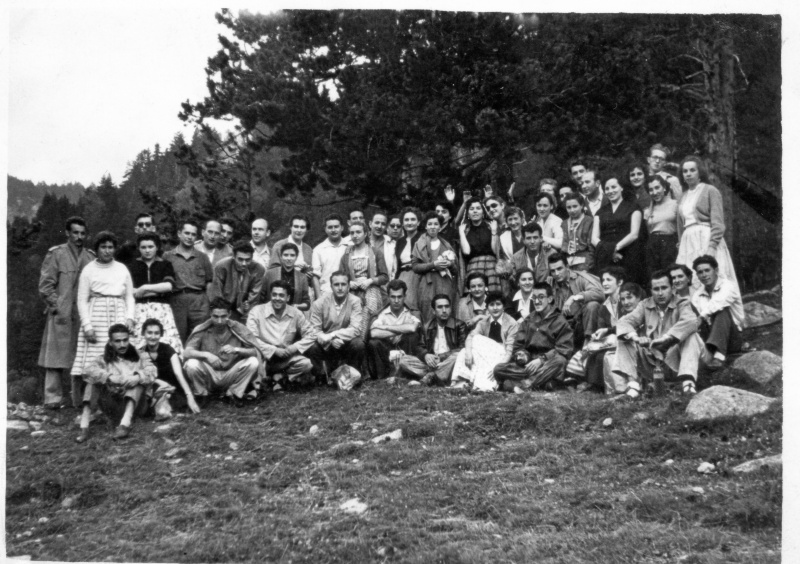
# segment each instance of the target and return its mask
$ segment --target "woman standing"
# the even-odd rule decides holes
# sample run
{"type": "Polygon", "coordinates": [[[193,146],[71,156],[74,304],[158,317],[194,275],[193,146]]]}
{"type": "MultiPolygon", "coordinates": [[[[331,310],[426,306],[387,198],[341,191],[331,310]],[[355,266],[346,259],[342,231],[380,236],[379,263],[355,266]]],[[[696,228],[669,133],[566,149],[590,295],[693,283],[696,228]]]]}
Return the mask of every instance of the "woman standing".
{"type": "Polygon", "coordinates": [[[554,197],[549,192],[540,192],[535,199],[537,216],[535,221],[541,226],[543,243],[546,249],[558,251],[561,250],[563,241],[563,220],[553,213],[556,206],[554,197]]]}
{"type": "Polygon", "coordinates": [[[168,299],[175,282],[175,275],[172,263],[161,258],[157,254],[161,246],[161,239],[154,233],[145,233],[138,236],[137,245],[139,256],[128,265],[134,288],[135,312],[134,345],[138,347],[143,341],[143,322],[148,319],[157,319],[161,324],[163,338],[179,355],[183,349],[168,299]]]}
{"type": "Polygon", "coordinates": [[[627,177],[631,190],[631,195],[642,210],[649,206],[651,199],[648,188],[647,179],[647,167],[639,163],[635,163],[627,169],[627,177]]]}
{"type": "Polygon", "coordinates": [[[595,249],[592,242],[593,218],[585,213],[582,197],[578,194],[570,192],[564,199],[564,204],[569,217],[564,221],[563,238],[561,249],[566,255],[570,270],[593,272],[595,249]]]}
{"type": "Polygon", "coordinates": [[[667,180],[657,175],[648,178],[647,183],[650,200],[649,206],[644,209],[644,218],[648,233],[648,237],[646,245],[646,260],[649,273],[666,268],[675,261],[678,251],[677,222],[678,212],[678,203],[670,197],[670,186],[667,180]]]}
{"type": "Polygon", "coordinates": [[[131,275],[124,265],[113,260],[119,241],[111,231],[102,231],[97,236],[94,247],[97,258],[86,266],[80,274],[77,297],[77,306],[81,323],[75,360],[71,372],[72,377],[83,377],[86,373],[86,368],[104,354],[110,326],[117,324],[125,324],[129,330],[133,330],[135,305],[131,275]]]}
{"type": "Polygon", "coordinates": [[[605,183],[604,191],[606,198],[594,219],[592,241],[596,248],[595,261],[595,270],[599,272],[608,266],[616,265],[624,268],[631,281],[641,284],[646,277],[644,250],[640,240],[642,213],[637,204],[623,199],[622,195],[623,189],[617,178],[612,176],[605,183]]]}
{"type": "Polygon", "coordinates": [[[496,271],[501,280],[502,290],[504,296],[509,296],[511,291],[511,279],[514,275],[514,268],[512,262],[512,257],[516,253],[524,248],[524,237],[522,232],[522,228],[525,223],[525,218],[524,213],[520,208],[514,207],[509,207],[505,209],[505,227],[500,229],[499,248],[499,257],[496,271]]]}
{"type": "Polygon", "coordinates": [[[419,283],[419,275],[412,270],[412,262],[411,257],[414,246],[422,234],[418,229],[421,217],[418,210],[408,206],[401,211],[401,218],[405,234],[397,242],[395,246],[395,262],[398,266],[395,277],[405,282],[408,289],[405,302],[410,309],[419,309],[417,294],[419,283]]]}
{"type": "Polygon", "coordinates": [[[500,279],[496,272],[497,256],[499,249],[499,239],[498,226],[496,221],[487,222],[483,203],[478,199],[468,200],[466,221],[460,224],[459,231],[461,246],[461,250],[466,266],[466,274],[477,272],[486,276],[488,283],[488,291],[502,291],[500,279]]]}
{"type": "Polygon", "coordinates": [[[385,285],[388,281],[387,269],[382,252],[366,244],[366,226],[362,220],[354,220],[350,226],[350,233],[352,244],[345,251],[340,262],[340,270],[348,272],[350,279],[350,293],[360,298],[363,306],[362,324],[360,328],[360,337],[366,340],[368,330],[372,320],[383,307],[384,300],[381,286],[385,285]]]}
{"type": "Polygon", "coordinates": [[[434,212],[428,212],[424,217],[425,234],[420,237],[414,247],[412,254],[413,271],[420,276],[419,288],[417,293],[421,316],[423,325],[433,318],[434,313],[429,305],[434,295],[444,294],[450,297],[451,303],[456,303],[458,268],[454,248],[450,243],[438,236],[441,225],[441,218],[434,212]]]}
{"type": "MultiPolygon", "coordinates": [[[[708,184],[708,174],[702,161],[697,156],[689,156],[684,159],[681,165],[683,194],[678,206],[677,232],[680,243],[676,262],[691,267],[695,258],[704,255],[713,256],[719,264],[719,274],[731,282],[739,292],[738,283],[731,258],[724,238],[725,224],[723,205],[721,195],[716,187],[708,184]]],[[[699,289],[701,282],[694,276],[692,283],[695,289],[699,289]]]]}

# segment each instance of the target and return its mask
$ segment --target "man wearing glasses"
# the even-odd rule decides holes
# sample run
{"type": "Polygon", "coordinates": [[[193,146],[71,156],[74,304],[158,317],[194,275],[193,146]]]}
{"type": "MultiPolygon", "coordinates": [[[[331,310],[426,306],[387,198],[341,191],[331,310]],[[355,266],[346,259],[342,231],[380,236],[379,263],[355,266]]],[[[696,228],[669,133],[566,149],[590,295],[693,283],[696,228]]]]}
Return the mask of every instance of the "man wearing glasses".
{"type": "MultiPolygon", "coordinates": [[[[136,239],[140,234],[152,232],[156,232],[156,228],[153,216],[149,213],[145,212],[137,215],[134,228],[134,240],[126,240],[120,247],[115,258],[116,261],[126,265],[135,260],[138,255],[136,239]]],[[[161,256],[163,254],[160,248],[157,255],[161,256]]]]}
{"type": "Polygon", "coordinates": [[[649,175],[653,176],[658,175],[667,180],[670,185],[673,198],[678,202],[682,194],[682,189],[678,178],[665,171],[664,167],[667,162],[668,155],[668,151],[666,147],[660,144],[655,144],[650,149],[650,155],[647,160],[648,160],[649,175]]]}

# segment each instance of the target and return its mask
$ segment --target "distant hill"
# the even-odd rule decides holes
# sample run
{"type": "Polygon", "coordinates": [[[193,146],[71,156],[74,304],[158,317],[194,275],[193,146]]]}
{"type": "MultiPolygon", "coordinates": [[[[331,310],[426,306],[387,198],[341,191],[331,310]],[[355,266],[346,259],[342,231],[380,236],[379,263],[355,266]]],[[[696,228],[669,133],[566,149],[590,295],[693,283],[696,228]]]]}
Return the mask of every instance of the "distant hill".
{"type": "Polygon", "coordinates": [[[7,176],[8,218],[22,216],[30,219],[34,216],[46,193],[50,193],[59,197],[66,196],[73,203],[77,203],[86,188],[80,183],[72,183],[61,185],[51,185],[41,182],[35,184],[29,180],[21,180],[9,175],[7,176]]]}

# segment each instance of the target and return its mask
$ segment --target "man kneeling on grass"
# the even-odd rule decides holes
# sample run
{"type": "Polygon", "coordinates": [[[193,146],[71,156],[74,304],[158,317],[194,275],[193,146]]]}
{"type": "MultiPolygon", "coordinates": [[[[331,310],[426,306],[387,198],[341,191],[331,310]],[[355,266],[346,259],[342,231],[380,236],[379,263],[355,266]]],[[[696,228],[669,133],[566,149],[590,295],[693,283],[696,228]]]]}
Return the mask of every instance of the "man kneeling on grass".
{"type": "Polygon", "coordinates": [[[109,329],[109,339],[102,356],[98,356],[93,363],[88,366],[84,378],[86,385],[83,397],[83,409],[80,421],[80,433],[75,442],[82,443],[88,439],[91,413],[90,401],[102,391],[104,397],[124,410],[121,421],[113,436],[114,440],[123,439],[129,436],[135,409],[142,404],[142,400],[145,390],[156,380],[156,369],[149,361],[145,362],[130,342],[130,331],[126,325],[114,324],[109,329]]]}
{"type": "Polygon", "coordinates": [[[563,381],[567,359],[573,354],[573,332],[568,321],[564,317],[553,305],[553,289],[549,284],[540,282],[534,285],[531,296],[534,311],[520,323],[515,339],[512,356],[513,361],[495,366],[494,375],[500,389],[520,393],[528,390],[552,387],[552,381],[563,381]]]}
{"type": "Polygon", "coordinates": [[[245,392],[258,371],[261,352],[256,337],[242,324],[230,319],[231,305],[222,298],[217,298],[210,304],[211,318],[195,328],[187,341],[184,351],[184,372],[194,388],[200,406],[204,407],[208,404],[210,392],[223,393],[237,408],[242,406],[245,392]]]}
{"type": "Polygon", "coordinates": [[[420,381],[411,381],[408,385],[444,385],[449,384],[458,353],[465,345],[467,331],[465,323],[452,317],[452,308],[450,298],[445,294],[436,294],[431,301],[431,306],[434,311],[434,317],[418,330],[419,342],[415,348],[415,356],[407,355],[400,358],[400,372],[420,381]]]}

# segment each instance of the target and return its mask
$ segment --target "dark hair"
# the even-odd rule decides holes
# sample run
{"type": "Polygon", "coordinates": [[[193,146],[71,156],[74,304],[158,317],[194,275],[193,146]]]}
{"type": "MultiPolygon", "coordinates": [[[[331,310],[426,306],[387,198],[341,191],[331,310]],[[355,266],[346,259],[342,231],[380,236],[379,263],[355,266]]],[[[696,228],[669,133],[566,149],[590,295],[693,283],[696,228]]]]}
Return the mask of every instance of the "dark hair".
{"type": "Polygon", "coordinates": [[[572,191],[564,197],[563,202],[566,207],[566,202],[573,200],[578,202],[582,208],[585,203],[584,199],[582,195],[575,192],[576,191],[572,191]]]}
{"type": "Polygon", "coordinates": [[[254,250],[252,246],[249,241],[242,240],[237,242],[233,246],[233,254],[234,258],[237,253],[250,254],[250,255],[254,254],[254,250]]]}
{"type": "Polygon", "coordinates": [[[157,249],[160,249],[162,245],[162,242],[158,234],[151,232],[143,233],[137,236],[136,247],[138,248],[142,241],[153,241],[155,244],[157,249]]]}
{"type": "Polygon", "coordinates": [[[86,229],[86,222],[82,217],[78,216],[71,216],[66,220],[65,225],[65,231],[71,231],[71,225],[75,224],[82,226],[86,229]]]}
{"type": "Polygon", "coordinates": [[[530,268],[525,267],[520,269],[515,273],[515,280],[518,285],[522,274],[529,273],[534,277],[534,282],[535,280],[535,275],[534,271],[530,268]]]}
{"type": "Polygon", "coordinates": [[[488,293],[485,299],[485,302],[487,305],[495,301],[500,301],[505,307],[506,301],[506,296],[500,291],[495,290],[488,292],[488,293]]]}
{"type": "Polygon", "coordinates": [[[620,288],[619,293],[621,294],[624,292],[629,292],[640,300],[644,299],[646,297],[646,293],[644,289],[638,284],[633,282],[625,282],[620,288]]]}
{"type": "MultiPolygon", "coordinates": [[[[478,198],[470,198],[466,203],[464,209],[468,211],[471,206],[476,203],[480,204],[481,208],[481,211],[485,219],[486,215],[486,211],[483,204],[482,200],[478,198]]],[[[468,218],[467,221],[469,221],[468,218]]]]}
{"type": "Polygon", "coordinates": [[[344,223],[344,221],[341,215],[337,213],[332,213],[325,216],[322,224],[326,226],[328,221],[338,221],[342,226],[344,223]]]}
{"type": "Polygon", "coordinates": [[[126,351],[122,357],[119,356],[110,341],[113,333],[125,333],[130,336],[131,332],[125,324],[113,324],[109,329],[108,333],[109,339],[104,348],[103,358],[106,363],[114,362],[119,358],[136,362],[140,357],[135,347],[129,345],[126,351]]]}
{"type": "Polygon", "coordinates": [[[115,248],[118,247],[118,240],[116,236],[113,232],[104,230],[97,234],[94,244],[94,251],[98,252],[99,247],[102,243],[109,242],[113,244],[115,248]]]}
{"type": "Polygon", "coordinates": [[[603,268],[600,272],[600,279],[605,274],[607,274],[614,278],[618,282],[616,283],[622,282],[628,279],[627,273],[623,267],[612,265],[603,268]]]}
{"type": "Polygon", "coordinates": [[[152,318],[148,318],[143,322],[141,329],[141,334],[144,335],[148,327],[157,326],[159,329],[162,336],[164,334],[164,330],[163,325],[158,319],[152,318]]]}
{"type": "Polygon", "coordinates": [[[671,186],[666,179],[659,175],[651,175],[647,177],[645,185],[648,189],[651,182],[658,182],[664,189],[666,196],[672,197],[672,193],[671,186]]]}
{"type": "Polygon", "coordinates": [[[451,299],[448,295],[443,293],[439,293],[439,294],[434,295],[432,299],[431,300],[431,309],[435,309],[436,300],[445,299],[448,301],[448,305],[452,305],[451,299]]]}
{"type": "Polygon", "coordinates": [[[665,269],[661,269],[653,272],[650,276],[650,281],[656,280],[667,277],[670,287],[673,283],[672,275],[669,270],[665,269]]]}
{"type": "Polygon", "coordinates": [[[507,206],[506,205],[506,201],[500,196],[496,194],[491,195],[493,196],[488,197],[483,200],[484,205],[489,201],[493,200],[498,202],[503,207],[507,206]]]}
{"type": "Polygon", "coordinates": [[[438,222],[440,227],[441,227],[442,221],[439,215],[434,211],[430,211],[425,213],[423,221],[423,225],[427,226],[428,221],[434,219],[438,222]]]}
{"type": "Polygon", "coordinates": [[[717,270],[719,267],[718,261],[714,257],[710,255],[703,255],[698,257],[693,261],[692,267],[695,271],[700,264],[706,264],[710,265],[713,269],[717,270]]]}
{"type": "Polygon", "coordinates": [[[297,214],[297,215],[292,216],[289,223],[290,228],[296,220],[304,221],[306,226],[306,230],[310,228],[310,223],[309,219],[305,216],[297,214]]]}
{"type": "Polygon", "coordinates": [[[694,272],[687,265],[681,264],[673,263],[666,268],[670,273],[675,270],[681,270],[685,275],[690,283],[692,282],[694,272]]]}
{"type": "Polygon", "coordinates": [[[213,300],[212,300],[209,306],[209,311],[216,309],[224,309],[230,312],[231,308],[231,303],[228,301],[221,297],[217,297],[213,300]]]}
{"type": "Polygon", "coordinates": [[[235,220],[229,217],[224,217],[218,222],[222,225],[227,225],[235,229],[235,220]]]}
{"type": "Polygon", "coordinates": [[[361,208],[352,208],[348,213],[348,221],[353,212],[359,212],[363,215],[361,216],[366,216],[361,208]]]}
{"type": "Polygon", "coordinates": [[[149,218],[153,219],[153,214],[148,212],[144,212],[137,214],[137,215],[134,221],[137,223],[139,219],[144,218],[149,218]]]}
{"type": "Polygon", "coordinates": [[[533,287],[533,290],[545,290],[548,297],[553,297],[553,289],[549,283],[543,282],[536,282],[533,287]]]}
{"type": "Polygon", "coordinates": [[[117,323],[111,325],[108,330],[108,337],[111,338],[112,333],[121,333],[123,332],[129,335],[131,334],[130,329],[124,324],[117,323]]]}
{"type": "Polygon", "coordinates": [[[585,164],[583,159],[576,159],[569,162],[568,170],[571,172],[572,168],[576,167],[577,166],[582,166],[587,170],[588,170],[588,166],[587,168],[585,164]]]}
{"type": "Polygon", "coordinates": [[[399,214],[393,214],[388,218],[387,225],[393,220],[397,219],[401,224],[401,229],[402,227],[402,216],[399,214]]]}
{"type": "Polygon", "coordinates": [[[348,272],[343,270],[337,270],[331,274],[330,279],[331,284],[334,277],[345,277],[348,281],[349,283],[350,279],[350,276],[348,272]]]}
{"type": "Polygon", "coordinates": [[[482,272],[475,271],[470,273],[466,276],[465,283],[466,288],[468,288],[472,280],[477,279],[481,279],[488,288],[488,277],[482,272]]]}
{"type": "Polygon", "coordinates": [[[418,221],[422,220],[421,219],[421,212],[418,208],[410,206],[402,208],[400,215],[402,221],[407,213],[412,213],[416,216],[418,221]]]}
{"type": "Polygon", "coordinates": [[[188,220],[181,222],[178,230],[179,234],[187,225],[194,227],[198,234],[200,230],[196,222],[189,220],[188,220]]]}
{"type": "Polygon", "coordinates": [[[451,203],[450,205],[450,202],[445,201],[443,202],[438,202],[435,207],[441,207],[447,210],[452,217],[453,214],[453,207],[451,203]]]}
{"type": "Polygon", "coordinates": [[[635,162],[630,164],[627,168],[625,172],[625,181],[629,183],[631,174],[634,170],[638,169],[642,171],[645,178],[645,184],[648,176],[648,167],[639,162],[635,162]]]}
{"type": "Polygon", "coordinates": [[[280,247],[279,256],[282,256],[285,250],[294,250],[296,256],[299,256],[300,252],[298,247],[295,243],[291,242],[286,242],[280,247]]]}
{"type": "Polygon", "coordinates": [[[556,207],[556,203],[554,197],[550,193],[544,192],[538,192],[535,197],[534,204],[538,204],[542,198],[546,198],[551,205],[552,211],[554,211],[556,207]]]}
{"type": "Polygon", "coordinates": [[[406,294],[408,289],[406,284],[403,280],[397,279],[392,279],[387,285],[387,292],[395,291],[397,290],[401,290],[406,294]]]}
{"type": "Polygon", "coordinates": [[[525,224],[525,216],[524,212],[521,208],[514,206],[506,207],[505,213],[506,219],[512,216],[516,215],[520,217],[522,223],[525,224]]]}
{"type": "Polygon", "coordinates": [[[371,215],[370,222],[374,221],[375,216],[381,215],[382,216],[386,218],[388,223],[388,213],[386,210],[378,208],[371,215]]]}
{"type": "Polygon", "coordinates": [[[532,221],[523,226],[522,230],[524,239],[524,234],[529,233],[533,233],[538,232],[541,237],[542,233],[542,229],[540,225],[534,221],[532,221]]]}
{"type": "Polygon", "coordinates": [[[708,172],[704,161],[697,156],[691,155],[684,158],[681,162],[678,178],[685,191],[688,190],[688,186],[685,181],[683,175],[683,167],[686,162],[695,162],[697,166],[699,177],[699,181],[702,183],[708,183],[709,179],[708,172]]]}
{"type": "Polygon", "coordinates": [[[564,257],[562,253],[558,252],[555,252],[549,256],[548,259],[548,264],[550,265],[554,264],[559,261],[564,262],[565,266],[569,265],[568,264],[564,257]]]}
{"type": "Polygon", "coordinates": [[[293,296],[293,289],[291,285],[287,281],[279,279],[272,282],[269,287],[269,297],[272,293],[275,288],[281,288],[285,290],[288,296],[293,296]]]}

